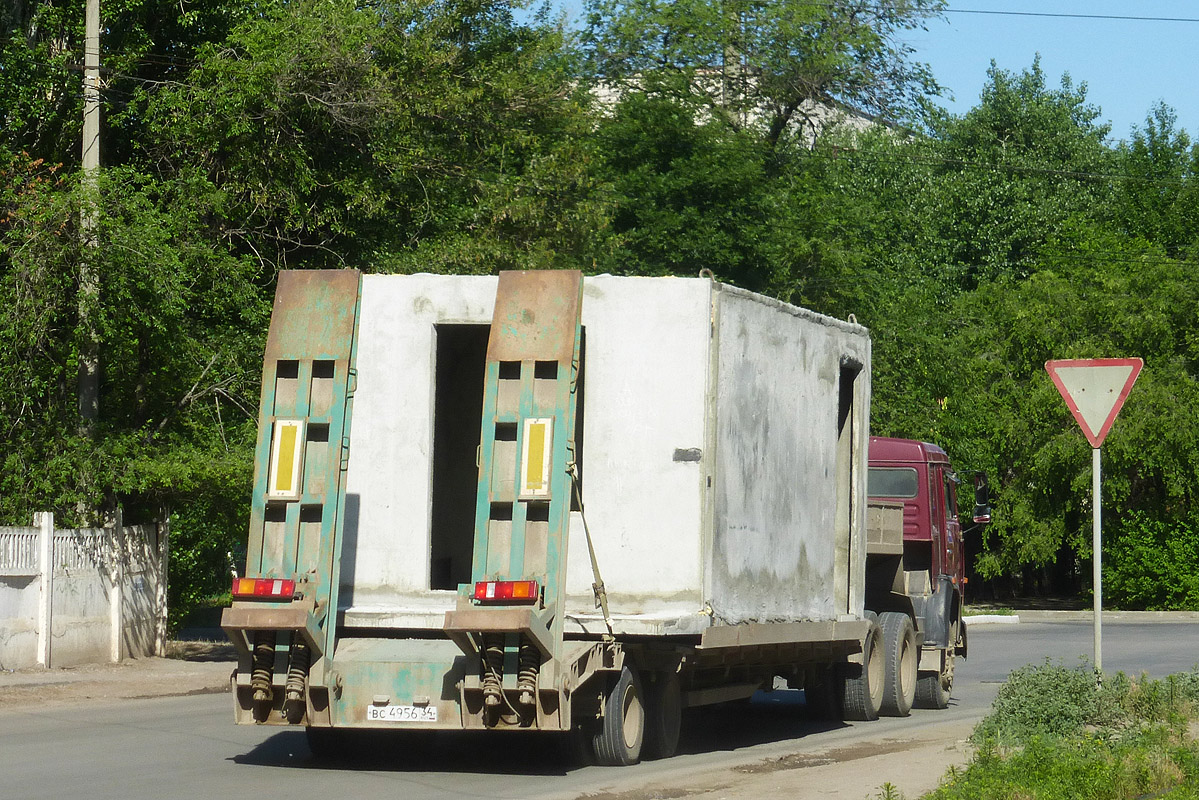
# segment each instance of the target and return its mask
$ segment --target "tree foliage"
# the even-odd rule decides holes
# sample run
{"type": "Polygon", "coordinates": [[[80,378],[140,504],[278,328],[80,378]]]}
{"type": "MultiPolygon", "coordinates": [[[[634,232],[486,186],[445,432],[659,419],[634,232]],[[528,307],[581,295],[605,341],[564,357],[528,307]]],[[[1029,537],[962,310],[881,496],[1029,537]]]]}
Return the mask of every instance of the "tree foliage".
{"type": "Polygon", "coordinates": [[[801,118],[828,106],[845,106],[895,122],[921,122],[928,99],[941,91],[927,66],[912,60],[913,50],[903,39],[903,33],[922,27],[945,5],[939,0],[908,0],[883,4],[858,0],[836,3],[747,0],[682,0],[666,3],[649,0],[589,0],[586,41],[592,78],[611,85],[660,91],[702,106],[717,121],[735,130],[758,126],[772,145],[801,118]]]}
{"type": "Polygon", "coordinates": [[[491,274],[499,269],[565,267],[620,274],[693,275],[706,268],[723,280],[869,325],[874,339],[872,431],[936,441],[964,468],[986,469],[997,492],[994,525],[973,540],[976,577],[1085,591],[1090,519],[1089,450],[1043,370],[1047,358],[1139,354],[1147,366],[1104,450],[1104,514],[1114,597],[1129,605],[1156,607],[1199,604],[1186,579],[1169,592],[1151,590],[1187,564],[1186,537],[1195,524],[1199,441],[1188,422],[1199,412],[1195,266],[1199,261],[1195,147],[1168,107],[1155,107],[1127,142],[1115,144],[1081,83],[1048,81],[1038,62],[1016,73],[992,68],[977,106],[957,117],[936,109],[937,82],[905,42],[905,34],[938,19],[940,0],[830,3],[590,0],[586,30],[576,36],[542,12],[528,15],[504,0],[270,0],[266,2],[125,0],[105,5],[104,163],[96,250],[85,250],[78,222],[84,198],[78,171],[82,8],[38,2],[7,7],[0,52],[0,353],[0,424],[5,432],[0,514],[11,521],[48,508],[69,521],[101,518],[120,502],[128,519],[173,515],[177,563],[190,577],[173,590],[184,605],[220,591],[244,538],[262,350],[276,273],[286,267],[491,274]],[[101,419],[91,435],[80,435],[75,396],[79,358],[87,339],[80,313],[95,321],[101,345],[101,419]],[[86,257],[102,278],[98,300],[80,294],[77,276],[86,257]]]}

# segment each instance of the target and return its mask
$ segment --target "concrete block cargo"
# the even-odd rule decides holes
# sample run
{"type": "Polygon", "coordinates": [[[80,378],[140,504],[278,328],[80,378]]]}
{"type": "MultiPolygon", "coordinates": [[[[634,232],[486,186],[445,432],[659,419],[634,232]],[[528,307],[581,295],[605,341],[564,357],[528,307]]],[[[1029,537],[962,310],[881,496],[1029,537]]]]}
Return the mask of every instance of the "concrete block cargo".
{"type": "Polygon", "coordinates": [[[247,566],[221,623],[241,654],[233,688],[238,722],[304,726],[316,753],[334,752],[346,730],[388,728],[570,731],[596,763],[618,765],[674,754],[683,707],[739,699],[784,680],[826,713],[856,719],[909,713],[919,678],[935,675],[947,699],[954,655],[964,646],[958,575],[932,574],[949,560],[909,556],[900,497],[870,506],[867,494],[871,344],[866,329],[704,278],[583,277],[578,272],[510,272],[495,276],[363,275],[353,271],[281,272],[266,352],[247,566]]]}

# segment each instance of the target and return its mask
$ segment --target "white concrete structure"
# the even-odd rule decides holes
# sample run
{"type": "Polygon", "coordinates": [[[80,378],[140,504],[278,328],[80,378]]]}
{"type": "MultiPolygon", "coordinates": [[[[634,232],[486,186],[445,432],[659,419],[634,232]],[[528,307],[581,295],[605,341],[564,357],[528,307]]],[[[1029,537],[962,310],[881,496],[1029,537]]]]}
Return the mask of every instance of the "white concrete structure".
{"type": "Polygon", "coordinates": [[[106,528],[65,530],[55,529],[52,513],[38,513],[33,527],[0,527],[0,668],[15,669],[37,666],[61,667],[113,661],[161,653],[165,645],[166,603],[165,570],[165,530],[159,526],[114,526],[106,528]]]}
{"type": "MultiPolygon", "coordinates": [[[[714,623],[853,619],[862,616],[870,341],[865,329],[705,279],[596,277],[584,283],[579,443],[584,505],[618,633],[694,634],[714,623]]],[[[416,275],[363,277],[341,575],[341,605],[347,626],[440,629],[458,584],[469,581],[484,354],[497,283],[494,277],[416,275]]],[[[592,575],[580,514],[574,511],[568,549],[568,632],[603,630],[591,593],[592,575]]]]}

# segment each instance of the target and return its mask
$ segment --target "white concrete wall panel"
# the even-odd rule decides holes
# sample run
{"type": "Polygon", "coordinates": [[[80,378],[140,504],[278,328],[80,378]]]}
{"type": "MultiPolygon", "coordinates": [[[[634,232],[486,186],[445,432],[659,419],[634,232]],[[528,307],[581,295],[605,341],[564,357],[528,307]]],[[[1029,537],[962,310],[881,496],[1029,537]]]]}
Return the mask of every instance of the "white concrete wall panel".
{"type": "MultiPolygon", "coordinates": [[[[700,463],[673,461],[675,449],[702,448],[707,375],[710,281],[694,279],[636,279],[601,277],[586,280],[582,320],[587,331],[586,374],[588,396],[584,427],[584,503],[604,578],[614,600],[621,599],[623,613],[643,613],[681,604],[693,609],[702,604],[700,585],[700,463]]],[[[358,386],[354,401],[347,489],[347,528],[342,557],[342,605],[365,611],[397,607],[434,612],[452,607],[453,592],[428,590],[437,323],[490,324],[494,305],[495,277],[364,276],[357,356],[358,386]]],[[[575,513],[568,548],[568,591],[579,610],[590,612],[593,577],[580,518],[575,513]]],[[[480,419],[462,421],[479,427],[480,419]]]]}
{"type": "MultiPolygon", "coordinates": [[[[710,280],[670,278],[626,278],[601,276],[585,280],[583,308],[586,344],[583,487],[585,511],[613,612],[623,614],[698,611],[702,606],[702,531],[701,510],[704,463],[674,460],[675,450],[703,449],[710,331],[710,280]]],[[[591,586],[594,580],[581,525],[575,520],[568,551],[568,594],[572,611],[595,614],[591,586]]]]}
{"type": "Polygon", "coordinates": [[[0,669],[11,670],[28,668],[36,665],[38,654],[38,635],[37,626],[39,603],[40,580],[38,576],[0,576],[0,669]]]}
{"type": "Polygon", "coordinates": [[[710,600],[715,620],[728,623],[835,619],[846,611],[847,599],[834,592],[835,558],[838,550],[835,532],[839,383],[842,360],[846,356],[869,368],[869,341],[863,329],[724,286],[719,296],[716,452],[713,539],[709,562],[710,600]]]}
{"type": "MultiPolygon", "coordinates": [[[[160,618],[158,596],[163,574],[159,558],[159,533],[157,525],[124,526],[119,548],[113,528],[68,530],[57,529],[54,533],[50,656],[50,666],[63,667],[111,661],[114,624],[120,623],[121,658],[153,655],[160,618]],[[121,614],[114,613],[113,572],[121,580],[121,614]]],[[[0,669],[24,668],[40,663],[39,638],[41,595],[43,588],[42,564],[0,552],[0,669]],[[33,574],[2,574],[19,570],[33,574]]],[[[8,528],[9,533],[35,534],[38,528],[8,528]]]]}
{"type": "MultiPolygon", "coordinates": [[[[693,630],[708,603],[726,621],[835,618],[830,586],[835,544],[831,536],[839,363],[846,353],[864,363],[868,398],[869,341],[863,330],[701,279],[598,277],[585,280],[583,310],[586,343],[583,471],[584,505],[613,612],[618,618],[650,615],[685,620],[693,630]],[[720,292],[718,375],[712,376],[713,290],[720,292]],[[700,454],[697,460],[675,460],[676,450],[700,454]]],[[[354,401],[342,565],[342,606],[357,624],[441,627],[441,612],[453,606],[454,592],[429,587],[437,323],[490,324],[497,282],[494,277],[416,276],[364,276],[357,352],[358,386],[354,401]]],[[[572,515],[568,557],[568,613],[595,616],[590,585],[594,580],[578,513],[572,515]]]]}
{"type": "MultiPolygon", "coordinates": [[[[434,275],[392,276],[367,275],[363,278],[356,360],[358,375],[351,427],[351,446],[347,480],[347,528],[343,542],[341,604],[366,607],[395,605],[447,607],[446,592],[429,592],[429,565],[435,373],[436,323],[491,323],[497,278],[434,275]]],[[[480,419],[462,423],[479,426],[480,419]]]]}
{"type": "Polygon", "coordinates": [[[54,580],[51,664],[56,667],[93,663],[110,662],[112,628],[111,623],[111,585],[103,565],[92,566],[82,568],[58,571],[54,580]]]}

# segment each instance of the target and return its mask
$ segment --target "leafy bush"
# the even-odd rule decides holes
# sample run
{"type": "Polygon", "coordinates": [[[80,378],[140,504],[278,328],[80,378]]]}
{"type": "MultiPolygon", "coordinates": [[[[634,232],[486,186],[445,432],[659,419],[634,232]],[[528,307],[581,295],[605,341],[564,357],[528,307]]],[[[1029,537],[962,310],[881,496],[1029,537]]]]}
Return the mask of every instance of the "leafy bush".
{"type": "Polygon", "coordinates": [[[177,631],[194,611],[212,604],[215,598],[223,598],[229,593],[231,582],[231,568],[241,571],[244,567],[247,530],[249,526],[249,506],[248,497],[233,501],[219,495],[203,495],[196,496],[190,503],[174,512],[171,517],[170,579],[168,591],[169,624],[172,631],[177,631]]]}
{"type": "Polygon", "coordinates": [[[951,771],[939,788],[926,797],[936,800],[965,800],[1001,798],[1071,799],[1080,797],[1119,800],[1144,797],[1167,798],[1199,798],[1199,747],[1186,735],[1187,724],[1199,700],[1199,668],[1161,680],[1131,679],[1120,673],[1097,688],[1093,670],[1084,662],[1073,669],[1047,662],[1016,669],[999,691],[990,714],[977,726],[973,737],[979,749],[966,769],[951,771]]]}
{"type": "Polygon", "coordinates": [[[1063,736],[1080,732],[1084,727],[1100,725],[1110,720],[1110,696],[1114,690],[1110,687],[1097,691],[1094,671],[1084,662],[1074,668],[1051,664],[1048,659],[1042,664],[1024,666],[1012,672],[997,694],[991,713],[980,722],[973,735],[974,741],[997,740],[1004,743],[1023,743],[1039,736],[1063,736]]]}
{"type": "Polygon", "coordinates": [[[1199,609],[1199,573],[1194,568],[1199,562],[1199,536],[1194,526],[1186,522],[1171,523],[1150,518],[1146,513],[1138,511],[1130,514],[1105,545],[1104,580],[1105,599],[1119,608],[1161,610],[1184,609],[1199,609]]]}
{"type": "Polygon", "coordinates": [[[993,743],[984,745],[965,769],[953,772],[938,789],[926,796],[930,800],[995,800],[999,798],[1026,798],[1040,800],[1129,800],[1142,797],[1197,797],[1192,787],[1197,774],[1195,748],[1183,743],[1177,735],[1159,727],[1113,744],[1094,736],[1054,737],[1034,736],[1018,751],[1005,752],[993,743]]]}

